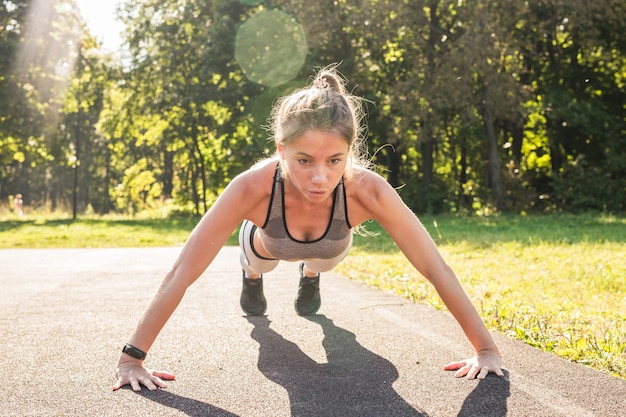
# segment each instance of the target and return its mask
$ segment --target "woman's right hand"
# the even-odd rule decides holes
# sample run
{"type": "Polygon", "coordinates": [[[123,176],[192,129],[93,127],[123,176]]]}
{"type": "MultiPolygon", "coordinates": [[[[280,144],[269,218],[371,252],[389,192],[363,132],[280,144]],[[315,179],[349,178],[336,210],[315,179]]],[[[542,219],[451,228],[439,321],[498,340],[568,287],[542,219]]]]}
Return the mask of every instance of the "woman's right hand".
{"type": "Polygon", "coordinates": [[[163,380],[174,380],[176,375],[163,371],[157,371],[145,368],[142,365],[142,361],[128,359],[119,362],[116,374],[118,378],[117,382],[113,387],[114,392],[128,383],[134,391],[141,391],[141,384],[151,390],[155,390],[158,388],[167,388],[167,383],[163,380]]]}

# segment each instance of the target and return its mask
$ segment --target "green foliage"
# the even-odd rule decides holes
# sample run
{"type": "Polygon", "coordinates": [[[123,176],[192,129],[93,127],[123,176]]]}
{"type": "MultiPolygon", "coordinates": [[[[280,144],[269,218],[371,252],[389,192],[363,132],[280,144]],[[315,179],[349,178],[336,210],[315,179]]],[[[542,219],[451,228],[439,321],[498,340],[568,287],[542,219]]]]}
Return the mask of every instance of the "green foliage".
{"type": "Polygon", "coordinates": [[[162,194],[162,189],[161,185],[156,179],[157,172],[147,169],[147,161],[143,159],[136,164],[126,169],[121,183],[115,190],[113,197],[118,208],[131,214],[142,211],[155,206],[155,204],[160,198],[162,194]]]}
{"type": "Polygon", "coordinates": [[[428,214],[438,214],[450,211],[448,190],[442,181],[436,180],[432,183],[428,184],[416,179],[409,182],[397,191],[405,202],[414,212],[428,214]]]}
{"type": "Polygon", "coordinates": [[[355,92],[367,99],[369,146],[373,161],[413,208],[420,213],[506,211],[595,210],[622,213],[626,173],[626,78],[624,2],[617,0],[602,2],[528,2],[521,0],[474,1],[438,0],[418,4],[388,0],[354,2],[341,0],[249,2],[214,0],[151,0],[122,2],[118,12],[126,26],[125,39],[130,56],[123,62],[103,54],[67,0],[51,0],[30,8],[31,1],[3,1],[0,10],[0,147],[0,199],[22,192],[27,205],[57,210],[77,204],[78,213],[140,210],[157,201],[173,199],[178,206],[200,215],[233,177],[274,150],[263,127],[275,98],[303,86],[317,68],[337,62],[355,92]],[[235,49],[243,26],[258,38],[239,40],[248,47],[245,63],[235,49]],[[245,24],[280,15],[280,25],[259,30],[245,24]],[[288,74],[291,79],[261,83],[277,74],[288,74]],[[287,37],[298,53],[280,50],[287,37]],[[143,185],[130,185],[130,175],[143,185]],[[281,31],[291,35],[277,41],[281,31]]]}
{"type": "Polygon", "coordinates": [[[616,177],[607,167],[591,167],[582,157],[572,162],[562,175],[555,177],[553,185],[555,198],[559,200],[559,207],[566,207],[568,211],[577,212],[592,210],[617,213],[626,211],[626,177],[622,176],[616,177]]]}

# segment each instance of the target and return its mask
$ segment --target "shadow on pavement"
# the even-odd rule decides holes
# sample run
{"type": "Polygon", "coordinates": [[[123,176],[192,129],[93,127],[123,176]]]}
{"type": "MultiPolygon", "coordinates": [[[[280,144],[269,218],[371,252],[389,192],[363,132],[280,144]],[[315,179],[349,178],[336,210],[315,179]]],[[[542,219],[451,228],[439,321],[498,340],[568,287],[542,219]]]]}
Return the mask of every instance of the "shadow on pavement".
{"type": "Polygon", "coordinates": [[[323,315],[305,317],[322,327],[324,335],[323,346],[326,352],[328,363],[320,364],[311,359],[294,343],[287,340],[271,328],[268,317],[246,317],[254,327],[250,336],[260,344],[259,353],[258,368],[268,379],[283,386],[289,394],[292,416],[323,416],[359,417],[388,415],[399,416],[427,416],[411,406],[391,386],[400,374],[391,362],[366,349],[357,342],[354,334],[337,326],[329,319],[323,315]]]}
{"type": "Polygon", "coordinates": [[[208,416],[215,417],[238,417],[237,415],[207,403],[177,395],[165,390],[158,389],[154,391],[151,391],[144,388],[139,392],[137,394],[162,405],[179,410],[189,416],[194,417],[204,417],[208,416]]]}
{"type": "Polygon", "coordinates": [[[505,417],[508,411],[507,404],[507,400],[510,395],[509,373],[503,369],[505,375],[503,379],[491,374],[483,380],[479,381],[477,386],[468,396],[465,400],[461,409],[457,417],[474,417],[480,415],[487,415],[491,417],[505,417]]]}

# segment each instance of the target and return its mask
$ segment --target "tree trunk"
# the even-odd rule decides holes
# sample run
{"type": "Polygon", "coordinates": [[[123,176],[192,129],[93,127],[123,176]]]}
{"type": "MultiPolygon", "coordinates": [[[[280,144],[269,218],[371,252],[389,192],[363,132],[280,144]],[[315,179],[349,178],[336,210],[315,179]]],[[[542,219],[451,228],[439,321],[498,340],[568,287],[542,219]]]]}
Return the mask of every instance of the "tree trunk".
{"type": "Polygon", "coordinates": [[[504,208],[504,194],[502,178],[501,164],[496,134],[495,129],[493,112],[489,106],[484,106],[483,111],[483,117],[488,143],[488,169],[489,181],[491,185],[493,204],[498,211],[502,211],[504,208]]]}
{"type": "Polygon", "coordinates": [[[197,157],[197,164],[198,176],[200,180],[201,184],[200,202],[202,203],[203,211],[204,212],[208,211],[207,205],[207,201],[206,197],[207,191],[207,186],[205,164],[204,157],[201,151],[198,135],[197,122],[195,122],[192,128],[192,132],[195,150],[197,157]]]}
{"type": "Polygon", "coordinates": [[[168,151],[164,149],[163,156],[164,160],[163,167],[163,179],[162,177],[163,185],[163,190],[162,194],[165,199],[168,199],[172,197],[173,189],[174,165],[173,159],[174,155],[173,152],[168,151]]]}
{"type": "Polygon", "coordinates": [[[434,160],[433,153],[434,155],[434,142],[432,125],[428,117],[424,124],[424,128],[422,130],[424,137],[421,142],[422,160],[422,171],[423,175],[422,180],[424,184],[430,186],[433,182],[434,160]]]}
{"type": "Polygon", "coordinates": [[[520,118],[516,124],[513,129],[512,136],[512,150],[511,150],[514,162],[515,162],[516,168],[520,167],[522,156],[522,148],[524,136],[524,119],[520,118]]]}
{"type": "Polygon", "coordinates": [[[458,209],[469,207],[469,200],[464,187],[468,180],[467,175],[468,166],[467,155],[467,146],[466,141],[467,140],[463,139],[461,145],[461,152],[459,164],[460,166],[460,170],[458,182],[458,209]]]}
{"type": "MultiPolygon", "coordinates": [[[[434,158],[434,125],[431,114],[427,112],[424,118],[423,127],[422,131],[424,136],[421,140],[422,159],[423,165],[422,169],[424,185],[429,186],[433,184],[434,158]]],[[[430,5],[428,19],[430,23],[428,35],[428,49],[426,53],[428,73],[426,75],[426,86],[431,92],[430,87],[433,83],[433,79],[435,72],[435,54],[437,45],[440,39],[439,28],[439,17],[437,13],[437,9],[439,2],[436,0],[430,0],[430,5]]]]}
{"type": "Polygon", "coordinates": [[[397,188],[401,185],[399,179],[400,159],[400,155],[395,147],[388,146],[386,154],[387,167],[389,172],[388,177],[388,181],[392,187],[397,188]]]}

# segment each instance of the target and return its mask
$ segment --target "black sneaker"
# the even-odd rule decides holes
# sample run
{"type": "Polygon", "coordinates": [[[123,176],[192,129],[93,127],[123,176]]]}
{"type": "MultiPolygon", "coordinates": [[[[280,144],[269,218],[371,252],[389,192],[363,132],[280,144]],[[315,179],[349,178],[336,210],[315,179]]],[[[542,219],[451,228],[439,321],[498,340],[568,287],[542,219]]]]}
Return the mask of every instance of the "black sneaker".
{"type": "Polygon", "coordinates": [[[321,305],[321,300],[319,286],[320,274],[313,278],[306,277],[303,270],[304,266],[304,263],[300,263],[300,278],[298,294],[294,304],[296,311],[299,315],[311,315],[316,313],[319,309],[321,305]]]}
{"type": "Polygon", "coordinates": [[[245,271],[243,277],[243,286],[240,299],[240,306],[246,314],[253,316],[263,315],[266,312],[267,304],[263,291],[263,283],[262,276],[257,279],[250,279],[245,277],[245,271]]]}

